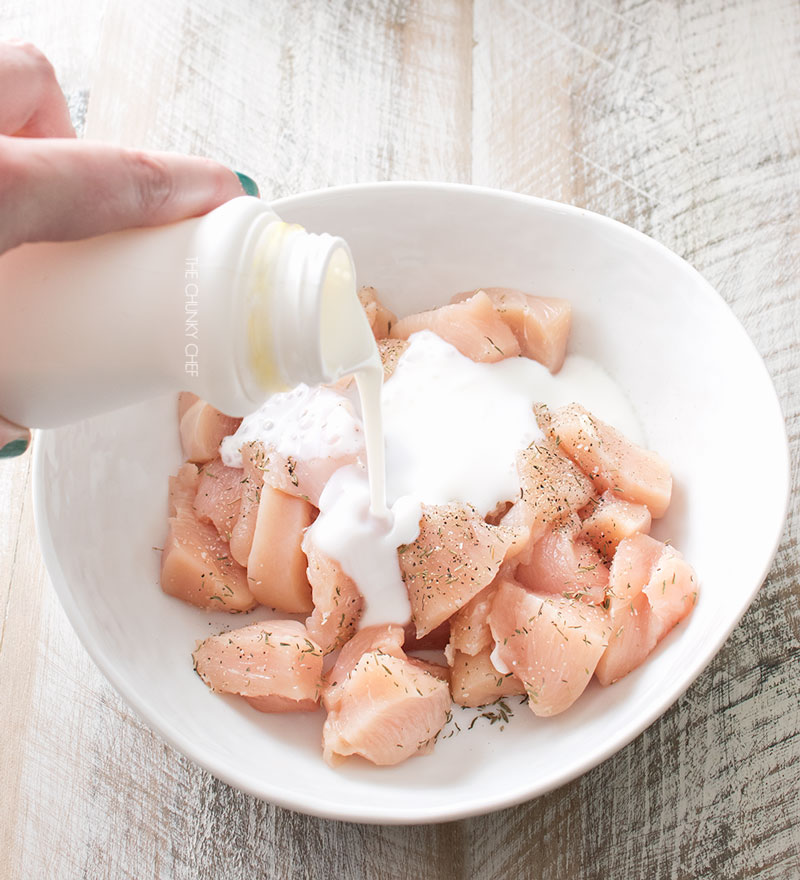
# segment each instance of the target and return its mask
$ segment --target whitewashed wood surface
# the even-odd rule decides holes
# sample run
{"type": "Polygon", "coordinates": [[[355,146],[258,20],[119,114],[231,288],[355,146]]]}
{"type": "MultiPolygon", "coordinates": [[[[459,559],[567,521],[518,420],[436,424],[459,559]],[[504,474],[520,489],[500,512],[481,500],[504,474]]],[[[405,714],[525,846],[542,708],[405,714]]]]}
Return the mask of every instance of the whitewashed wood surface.
{"type": "MultiPolygon", "coordinates": [[[[31,38],[53,59],[76,120],[87,135],[133,145],[204,153],[254,176],[267,198],[345,182],[409,178],[475,182],[566,201],[615,217],[662,241],[692,262],[726,298],[768,363],[786,414],[796,487],[800,418],[800,8],[796,0],[269,0],[138,0],[81,0],[5,0],[0,35],[31,38]]],[[[318,820],[269,806],[228,787],[184,759],[141,724],[96,670],[67,624],[43,569],[32,523],[29,454],[0,469],[0,878],[141,878],[250,880],[254,878],[800,878],[800,556],[796,494],[776,562],[756,601],[713,664],[665,716],[619,754],[576,781],[525,805],[476,819],[429,827],[372,827],[318,820]]],[[[758,463],[748,462],[732,479],[758,479],[758,463]]]]}

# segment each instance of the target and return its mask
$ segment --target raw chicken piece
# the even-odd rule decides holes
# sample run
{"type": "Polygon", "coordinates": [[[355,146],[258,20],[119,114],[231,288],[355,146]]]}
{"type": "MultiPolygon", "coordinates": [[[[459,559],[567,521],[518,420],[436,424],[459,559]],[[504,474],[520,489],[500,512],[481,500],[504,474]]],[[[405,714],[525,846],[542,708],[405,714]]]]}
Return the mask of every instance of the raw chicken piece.
{"type": "Polygon", "coordinates": [[[509,543],[503,529],[485,523],[472,506],[453,503],[440,506],[423,505],[419,534],[416,540],[398,549],[400,568],[408,593],[418,637],[422,637],[436,628],[493,580],[503,561],[509,543]]]}
{"type": "Polygon", "coordinates": [[[323,753],[326,761],[333,766],[349,755],[359,755],[378,765],[394,765],[414,755],[427,753],[432,748],[434,739],[445,723],[451,700],[447,683],[420,668],[409,660],[375,650],[362,655],[329,702],[329,712],[323,728],[323,753]]]}
{"type": "Polygon", "coordinates": [[[444,649],[450,638],[450,625],[448,621],[445,621],[433,630],[420,638],[417,637],[415,624],[411,621],[404,627],[405,633],[405,647],[407,651],[440,650],[444,649]]]}
{"type": "Polygon", "coordinates": [[[194,500],[194,509],[200,521],[213,523],[222,540],[229,541],[235,524],[239,517],[243,484],[242,485],[243,474],[241,469],[226,467],[220,459],[216,458],[199,469],[199,479],[196,496],[194,500]]]}
{"type": "Polygon", "coordinates": [[[427,659],[413,656],[408,654],[406,660],[419,669],[426,672],[443,681],[449,685],[450,681],[450,670],[449,666],[431,661],[427,659]]]}
{"type": "Polygon", "coordinates": [[[235,432],[242,420],[225,415],[199,398],[186,409],[181,418],[179,427],[182,447],[187,460],[198,464],[210,461],[218,455],[219,445],[224,437],[235,432]]]}
{"type": "Polygon", "coordinates": [[[263,471],[259,464],[263,448],[259,443],[251,443],[242,448],[243,470],[241,480],[242,491],[238,517],[232,528],[230,542],[231,555],[242,566],[247,566],[256,526],[258,506],[263,486],[263,471]]]}
{"type": "Polygon", "coordinates": [[[322,458],[305,461],[289,456],[284,457],[271,449],[266,455],[262,463],[264,483],[291,495],[301,498],[318,507],[321,494],[327,482],[334,472],[344,465],[358,463],[359,456],[354,454],[333,458],[322,458]]]}
{"type": "Polygon", "coordinates": [[[168,478],[168,506],[169,516],[175,516],[179,507],[184,506],[193,507],[196,496],[199,480],[199,470],[195,464],[187,463],[179,468],[177,474],[168,478]]]}
{"type": "Polygon", "coordinates": [[[384,306],[379,299],[375,287],[364,286],[359,289],[358,296],[376,340],[384,339],[389,336],[391,330],[397,319],[396,315],[384,306]]]}
{"type": "Polygon", "coordinates": [[[509,501],[502,501],[497,503],[493,509],[487,513],[484,518],[487,523],[494,525],[499,525],[503,518],[509,511],[513,505],[513,502],[509,501]]]}
{"type": "Polygon", "coordinates": [[[571,305],[567,300],[532,296],[511,288],[481,288],[480,291],[472,291],[459,294],[452,298],[451,303],[463,302],[478,292],[483,292],[488,296],[497,312],[513,332],[519,344],[522,355],[542,363],[554,374],[560,369],[564,361],[571,322],[571,305]]]}
{"type": "Polygon", "coordinates": [[[481,706],[491,703],[504,696],[525,694],[525,689],[521,682],[511,673],[503,674],[496,670],[490,658],[492,648],[487,647],[473,655],[456,650],[453,654],[450,685],[453,700],[456,704],[467,707],[481,706]]]}
{"type": "Polygon", "coordinates": [[[313,612],[306,622],[309,633],[322,647],[326,654],[341,646],[353,636],[363,609],[363,599],[354,582],[342,570],[339,564],[326,556],[314,545],[311,532],[307,531],[302,543],[302,548],[308,560],[307,576],[312,588],[313,612]]]}
{"type": "Polygon", "coordinates": [[[398,339],[380,339],[377,344],[383,367],[384,375],[384,382],[388,380],[393,373],[401,357],[409,345],[409,341],[398,339]]]}
{"type": "Polygon", "coordinates": [[[406,339],[413,333],[423,330],[430,330],[455,347],[461,354],[478,362],[495,362],[520,355],[520,347],[513,333],[497,313],[487,295],[480,292],[466,301],[411,315],[401,319],[392,327],[391,338],[406,339]]]}
{"type": "Polygon", "coordinates": [[[631,502],[646,505],[655,519],[664,514],[670,502],[672,483],[669,467],[665,460],[655,452],[636,446],[615,429],[591,415],[584,407],[574,403],[551,412],[544,407],[537,408],[537,417],[541,426],[559,446],[591,478],[599,492],[609,489],[618,497],[631,502]]]}
{"type": "Polygon", "coordinates": [[[308,635],[303,625],[295,621],[268,620],[208,638],[200,644],[193,654],[195,669],[207,686],[216,692],[242,695],[257,710],[264,712],[310,711],[315,710],[320,695],[323,660],[321,648],[308,635]]]}
{"type": "Polygon", "coordinates": [[[449,656],[454,651],[458,651],[468,655],[474,656],[493,645],[493,640],[487,619],[495,593],[495,585],[490,585],[482,590],[450,618],[450,639],[448,649],[449,656]]]}
{"type": "Polygon", "coordinates": [[[376,652],[408,660],[412,665],[445,681],[449,681],[449,668],[420,658],[408,656],[404,649],[405,630],[402,626],[395,624],[378,624],[362,628],[344,645],[334,665],[325,676],[322,700],[325,708],[329,708],[335,704],[344,682],[363,654],[376,652]]]}
{"type": "Polygon", "coordinates": [[[544,533],[549,524],[582,508],[592,496],[592,483],[570,459],[563,455],[554,443],[542,439],[518,454],[517,466],[520,480],[520,497],[502,519],[500,524],[510,534],[512,544],[507,557],[515,557],[524,550],[529,549],[544,533]]]}
{"type": "Polygon", "coordinates": [[[170,478],[170,517],[168,521],[168,534],[164,544],[161,563],[161,585],[164,592],[203,608],[236,612],[250,610],[256,603],[248,587],[246,571],[231,557],[227,543],[221,538],[213,525],[199,520],[193,508],[194,494],[198,481],[197,468],[188,463],[180,469],[177,476],[170,478]]]}
{"type": "Polygon", "coordinates": [[[280,454],[275,449],[267,448],[260,442],[256,441],[242,448],[243,463],[247,454],[252,458],[252,467],[261,471],[263,483],[287,494],[301,498],[318,508],[320,495],[332,474],[342,466],[358,463],[364,456],[363,449],[357,453],[306,460],[280,454]]]}
{"type": "Polygon", "coordinates": [[[602,604],[605,599],[605,589],[608,585],[609,573],[608,567],[595,548],[577,539],[581,530],[581,521],[573,514],[553,523],[529,551],[526,562],[516,568],[516,578],[524,587],[537,593],[558,594],[592,604],[602,604]]]}
{"type": "Polygon", "coordinates": [[[316,508],[322,490],[333,472],[341,466],[357,461],[356,454],[337,458],[317,459],[307,462],[281,456],[273,450],[267,450],[260,441],[244,444],[241,450],[244,468],[242,500],[239,517],[232,529],[231,542],[231,553],[240,564],[247,565],[258,518],[258,508],[262,493],[271,488],[304,501],[316,508]]]}
{"type": "MultiPolygon", "coordinates": [[[[383,369],[383,382],[387,381],[394,372],[400,359],[410,344],[407,340],[382,338],[377,340],[377,346],[383,369]]],[[[342,393],[356,387],[356,379],[352,374],[340,378],[330,387],[342,393]]]]}
{"type": "Polygon", "coordinates": [[[378,652],[400,658],[406,658],[403,650],[404,638],[404,628],[396,624],[380,624],[361,628],[342,648],[334,665],[325,676],[322,697],[324,708],[329,709],[337,703],[345,680],[364,654],[378,652]]]}
{"type": "Polygon", "coordinates": [[[566,710],[584,691],[608,643],[608,616],[602,608],[555,595],[531,593],[512,581],[504,580],[499,584],[489,617],[489,622],[496,645],[493,660],[496,666],[510,670],[525,686],[531,710],[538,716],[551,716],[566,710]]]}
{"type": "Polygon", "coordinates": [[[247,565],[249,588],[259,603],[289,613],[309,613],[313,608],[311,589],[307,575],[308,561],[301,547],[305,531],[314,519],[314,508],[304,500],[284,493],[269,486],[262,486],[256,517],[256,524],[247,565]]]}
{"type": "Polygon", "coordinates": [[[598,501],[587,506],[590,510],[583,522],[580,537],[593,546],[608,560],[612,559],[619,543],[624,538],[629,537],[636,533],[648,534],[651,526],[651,513],[645,505],[632,503],[619,498],[611,491],[606,491],[598,501]]]}
{"type": "Polygon", "coordinates": [[[621,678],[641,664],[661,639],[693,609],[697,598],[697,582],[692,568],[675,549],[646,535],[638,534],[621,540],[611,566],[608,603],[611,628],[608,648],[597,667],[596,674],[601,684],[607,685],[621,678]]]}
{"type": "Polygon", "coordinates": [[[184,415],[191,406],[200,399],[197,395],[191,392],[180,392],[178,396],[178,422],[180,423],[184,415]]]}
{"type": "Polygon", "coordinates": [[[332,473],[350,463],[364,468],[366,459],[363,422],[352,399],[333,387],[300,385],[290,391],[273,395],[253,414],[245,419],[239,433],[223,439],[222,460],[244,467],[250,457],[252,466],[261,470],[264,483],[292,495],[303,498],[318,508],[320,496],[332,473]]]}

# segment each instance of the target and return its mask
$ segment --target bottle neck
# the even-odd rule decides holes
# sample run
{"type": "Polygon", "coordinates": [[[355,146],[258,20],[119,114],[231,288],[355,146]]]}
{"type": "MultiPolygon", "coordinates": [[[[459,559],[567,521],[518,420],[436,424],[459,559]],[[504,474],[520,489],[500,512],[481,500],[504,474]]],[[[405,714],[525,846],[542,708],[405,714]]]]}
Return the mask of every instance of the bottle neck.
{"type": "Polygon", "coordinates": [[[377,348],[367,320],[357,296],[354,266],[348,245],[340,238],[326,234],[312,234],[299,226],[275,220],[261,231],[254,249],[249,277],[246,282],[245,315],[247,341],[240,377],[249,396],[255,399],[303,383],[313,385],[332,382],[377,359],[377,348]]]}

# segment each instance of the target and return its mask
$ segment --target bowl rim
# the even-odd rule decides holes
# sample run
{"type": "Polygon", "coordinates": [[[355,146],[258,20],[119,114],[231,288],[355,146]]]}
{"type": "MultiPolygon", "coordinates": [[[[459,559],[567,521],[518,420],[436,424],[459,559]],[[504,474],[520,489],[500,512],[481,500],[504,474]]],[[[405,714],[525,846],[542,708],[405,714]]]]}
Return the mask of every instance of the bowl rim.
{"type": "Polygon", "coordinates": [[[764,361],[743,326],[723,298],[691,264],[653,238],[617,220],[586,209],[509,190],[468,184],[408,180],[360,183],[316,189],[270,201],[277,214],[315,201],[371,192],[382,193],[394,191],[446,192],[501,198],[547,211],[572,214],[633,238],[640,246],[651,247],[695,277],[702,294],[726,308],[743,340],[756,356],[756,362],[771,391],[771,401],[782,426],[780,448],[780,468],[784,475],[782,513],[775,521],[773,542],[761,572],[732,622],[698,653],[677,683],[664,687],[647,712],[624,725],[597,750],[568,768],[497,795],[477,797],[456,804],[427,806],[422,802],[412,810],[353,804],[331,806],[330,802],[280,788],[254,785],[247,774],[214,758],[213,753],[195,747],[187,736],[161,716],[152,714],[145,699],[118,673],[112,660],[95,640],[75,600],[58,559],[46,511],[45,455],[55,442],[54,430],[37,430],[32,452],[32,490],[34,521],[46,570],[71,626],[96,666],[140,719],[179,752],[217,778],[247,794],[291,810],[327,819],[372,824],[405,825],[459,820],[514,806],[556,789],[591,770],[625,747],[661,716],[678,700],[712,661],[752,603],[770,571],[782,539],[790,500],[790,457],[785,420],[775,386],[764,361]]]}

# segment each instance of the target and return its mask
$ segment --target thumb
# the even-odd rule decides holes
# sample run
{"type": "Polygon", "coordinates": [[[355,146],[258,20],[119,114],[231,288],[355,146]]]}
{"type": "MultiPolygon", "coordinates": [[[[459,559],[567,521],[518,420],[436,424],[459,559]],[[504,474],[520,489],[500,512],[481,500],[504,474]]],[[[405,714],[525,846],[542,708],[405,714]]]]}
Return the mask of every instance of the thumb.
{"type": "Polygon", "coordinates": [[[0,217],[0,252],[23,242],[50,240],[74,240],[130,227],[159,225],[206,213],[226,201],[244,194],[242,183],[233,171],[213,160],[162,152],[147,152],[122,148],[103,143],[68,139],[24,139],[1,137],[0,142],[0,197],[5,209],[0,217]]]}

